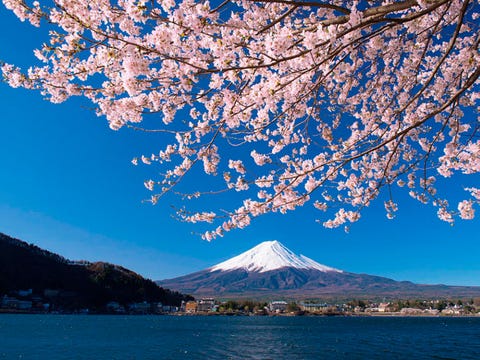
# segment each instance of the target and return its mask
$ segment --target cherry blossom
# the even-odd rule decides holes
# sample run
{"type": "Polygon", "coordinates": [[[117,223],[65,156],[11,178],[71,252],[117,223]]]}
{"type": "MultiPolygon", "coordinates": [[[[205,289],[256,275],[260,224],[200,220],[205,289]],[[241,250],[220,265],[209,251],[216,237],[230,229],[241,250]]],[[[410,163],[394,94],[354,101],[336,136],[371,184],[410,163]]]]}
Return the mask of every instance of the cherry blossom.
{"type": "Polygon", "coordinates": [[[163,134],[164,146],[155,154],[136,154],[132,164],[159,168],[159,178],[145,180],[145,187],[152,192],[151,202],[156,203],[166,192],[178,195],[182,204],[177,216],[184,221],[209,223],[213,227],[203,235],[208,241],[233,229],[247,227],[256,217],[269,213],[285,213],[309,204],[318,211],[319,221],[329,228],[342,226],[359,220],[361,211],[379,197],[387,197],[385,207],[388,218],[401,209],[394,196],[403,191],[419,201],[436,207],[439,218],[450,223],[456,218],[472,219],[480,200],[478,187],[466,187],[465,198],[452,208],[437,186],[438,179],[453,181],[458,174],[478,181],[480,171],[479,108],[480,45],[479,2],[469,0],[309,1],[295,0],[228,1],[165,0],[159,1],[59,0],[47,1],[3,0],[4,5],[20,19],[47,31],[48,40],[33,52],[39,61],[26,70],[4,62],[1,67],[3,77],[10,86],[37,90],[54,103],[62,102],[73,96],[81,96],[92,102],[99,116],[105,117],[114,131],[126,127],[163,134]],[[235,194],[229,208],[215,208],[216,201],[209,202],[213,209],[196,210],[196,199],[235,194]],[[180,185],[185,177],[198,175],[197,168],[216,181],[202,181],[198,189],[187,192],[180,185]],[[153,119],[157,127],[145,129],[141,124],[146,118],[153,119]]]}

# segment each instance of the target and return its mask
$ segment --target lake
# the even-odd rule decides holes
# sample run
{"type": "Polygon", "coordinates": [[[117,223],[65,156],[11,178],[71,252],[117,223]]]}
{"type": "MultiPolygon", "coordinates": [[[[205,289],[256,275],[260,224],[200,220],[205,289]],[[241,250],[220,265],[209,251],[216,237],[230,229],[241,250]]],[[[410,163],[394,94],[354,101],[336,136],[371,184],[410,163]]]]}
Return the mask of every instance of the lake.
{"type": "Polygon", "coordinates": [[[1,314],[0,319],[0,359],[480,359],[480,318],[414,317],[239,317],[217,316],[114,316],[80,315],[25,315],[1,314]]]}

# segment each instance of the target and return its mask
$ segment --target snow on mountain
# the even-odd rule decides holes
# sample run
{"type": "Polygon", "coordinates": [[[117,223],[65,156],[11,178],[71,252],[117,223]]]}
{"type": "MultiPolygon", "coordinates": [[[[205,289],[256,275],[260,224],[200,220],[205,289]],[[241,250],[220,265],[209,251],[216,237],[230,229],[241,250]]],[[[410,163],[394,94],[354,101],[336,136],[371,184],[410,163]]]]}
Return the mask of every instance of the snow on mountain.
{"type": "Polygon", "coordinates": [[[287,267],[301,269],[315,269],[324,272],[334,272],[343,273],[340,270],[323,265],[303,255],[298,256],[283,245],[277,241],[266,241],[243,253],[224,262],[218,264],[210,268],[210,272],[221,270],[226,271],[238,269],[243,269],[249,272],[258,272],[260,273],[287,267]]]}

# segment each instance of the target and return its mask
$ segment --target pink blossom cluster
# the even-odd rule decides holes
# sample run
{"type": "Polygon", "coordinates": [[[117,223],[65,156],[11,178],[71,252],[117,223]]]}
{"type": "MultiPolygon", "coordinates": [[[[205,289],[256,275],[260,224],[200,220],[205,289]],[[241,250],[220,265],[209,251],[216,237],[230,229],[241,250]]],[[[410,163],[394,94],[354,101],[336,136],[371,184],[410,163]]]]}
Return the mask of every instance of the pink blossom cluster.
{"type": "MultiPolygon", "coordinates": [[[[196,212],[180,211],[179,216],[186,221],[212,223],[215,228],[203,234],[208,241],[233,229],[248,226],[255,217],[272,212],[286,213],[310,202],[326,218],[321,221],[326,227],[338,227],[358,220],[362,209],[376,199],[384,187],[402,189],[418,200],[437,207],[439,219],[453,223],[455,216],[470,220],[479,201],[478,189],[468,188],[469,196],[452,209],[438,194],[435,177],[449,178],[459,173],[477,178],[480,171],[479,112],[480,98],[479,3],[471,0],[395,0],[382,2],[335,0],[315,2],[263,0],[209,1],[58,0],[43,3],[20,0],[2,0],[21,20],[48,29],[48,40],[34,53],[40,62],[25,71],[7,63],[1,67],[2,74],[11,86],[38,89],[53,102],[61,102],[72,96],[85,96],[96,106],[98,115],[105,116],[112,129],[137,125],[147,118],[157,119],[157,130],[165,136],[165,147],[156,154],[134,158],[132,163],[158,166],[161,170],[160,178],[146,181],[145,186],[153,192],[151,200],[155,204],[163,194],[171,191],[196,168],[202,169],[206,176],[219,177],[221,181],[203,182],[214,187],[189,193],[175,191],[184,200],[232,192],[239,201],[231,203],[231,208],[196,212]]],[[[392,198],[384,204],[388,217],[393,217],[398,207],[392,198]]]]}

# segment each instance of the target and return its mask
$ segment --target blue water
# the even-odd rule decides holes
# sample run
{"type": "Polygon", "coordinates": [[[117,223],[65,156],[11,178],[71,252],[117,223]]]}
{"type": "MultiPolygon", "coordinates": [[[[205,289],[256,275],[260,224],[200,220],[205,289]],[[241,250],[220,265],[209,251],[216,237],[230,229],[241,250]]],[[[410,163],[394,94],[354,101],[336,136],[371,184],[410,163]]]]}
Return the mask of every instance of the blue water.
{"type": "Polygon", "coordinates": [[[444,318],[338,317],[206,317],[149,316],[8,315],[0,315],[0,359],[311,359],[480,359],[480,318],[444,318]]]}

